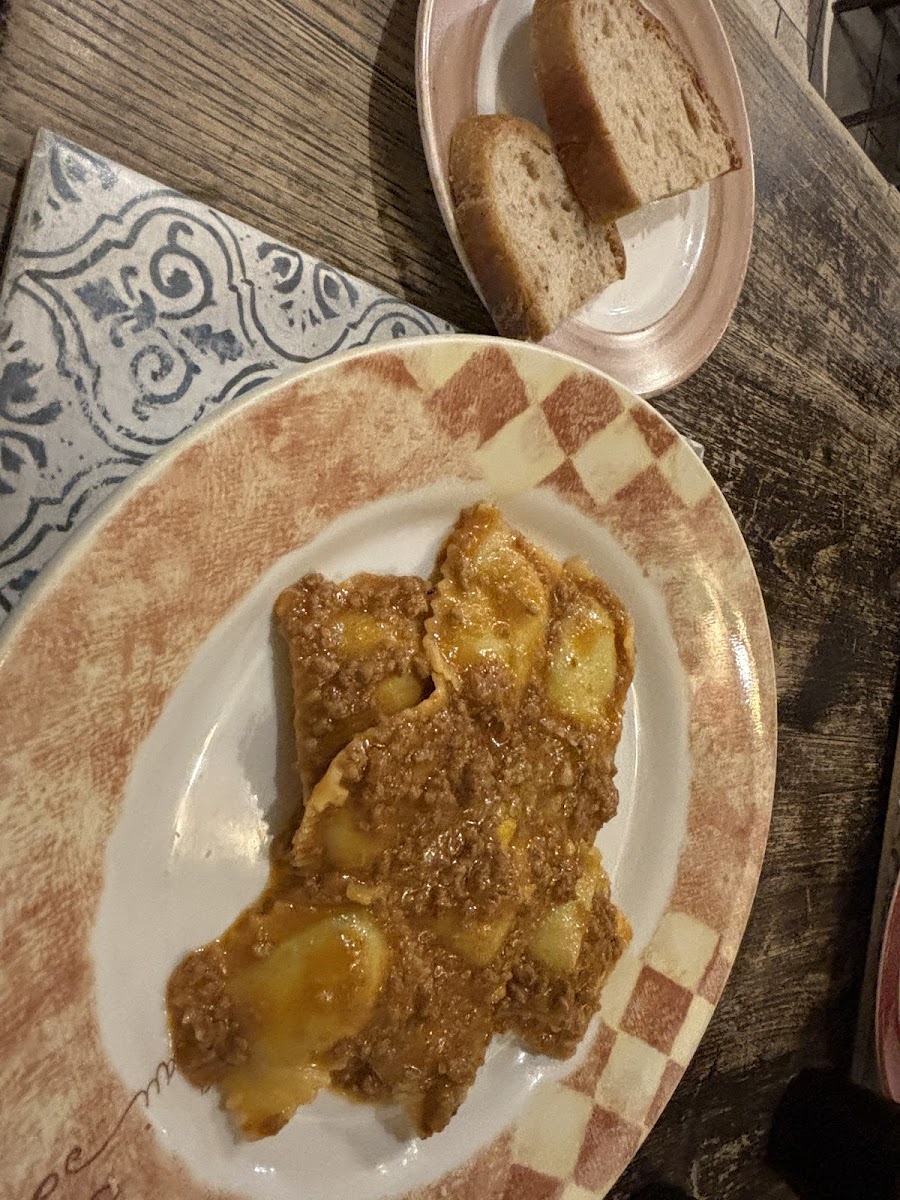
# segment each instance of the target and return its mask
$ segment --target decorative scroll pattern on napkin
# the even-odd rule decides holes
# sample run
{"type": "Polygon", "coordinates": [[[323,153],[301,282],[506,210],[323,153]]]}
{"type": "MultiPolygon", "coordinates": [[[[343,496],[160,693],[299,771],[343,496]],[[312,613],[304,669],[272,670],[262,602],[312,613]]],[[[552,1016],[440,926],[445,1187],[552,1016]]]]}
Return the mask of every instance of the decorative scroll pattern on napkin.
{"type": "Polygon", "coordinates": [[[197,421],[294,366],[313,363],[350,348],[404,337],[454,331],[447,322],[195,201],[44,130],[38,135],[22,194],[0,294],[0,619],[9,612],[67,535],[145,461],[197,421]]]}

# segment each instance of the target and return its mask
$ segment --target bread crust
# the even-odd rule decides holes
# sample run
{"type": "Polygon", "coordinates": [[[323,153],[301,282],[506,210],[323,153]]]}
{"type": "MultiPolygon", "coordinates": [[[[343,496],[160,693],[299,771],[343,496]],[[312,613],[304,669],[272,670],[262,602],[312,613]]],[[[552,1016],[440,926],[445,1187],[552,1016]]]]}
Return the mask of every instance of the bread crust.
{"type": "MultiPolygon", "coordinates": [[[[611,221],[635,211],[644,202],[632,186],[611,133],[594,98],[587,66],[580,58],[576,31],[578,0],[535,0],[532,24],[532,51],[536,80],[559,157],[575,192],[589,216],[597,222],[611,221]]],[[[636,0],[628,0],[650,35],[659,39],[684,62],[720,136],[724,139],[729,157],[728,172],[743,165],[735,140],[727,129],[720,112],[704,84],[664,26],[636,0]]]]}
{"type": "MultiPolygon", "coordinates": [[[[532,287],[520,268],[518,256],[509,245],[503,228],[502,215],[489,193],[492,160],[498,140],[512,136],[524,137],[538,148],[554,153],[552,143],[545,133],[524,119],[506,114],[468,118],[459,124],[451,139],[449,174],[458,231],[473,270],[499,332],[505,336],[541,341],[554,327],[548,320],[532,287]]],[[[603,230],[619,279],[625,275],[625,249],[614,225],[609,225],[603,230]]]]}

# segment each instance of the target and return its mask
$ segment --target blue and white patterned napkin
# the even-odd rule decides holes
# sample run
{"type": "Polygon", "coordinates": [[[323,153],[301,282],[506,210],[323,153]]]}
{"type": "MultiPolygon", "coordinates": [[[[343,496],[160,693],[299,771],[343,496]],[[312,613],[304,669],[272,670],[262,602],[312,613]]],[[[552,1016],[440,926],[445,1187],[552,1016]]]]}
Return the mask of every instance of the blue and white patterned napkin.
{"type": "Polygon", "coordinates": [[[413,335],[452,332],[450,324],[214,210],[44,130],[37,137],[21,197],[0,292],[0,620],[7,614],[69,533],[144,461],[207,413],[298,364],[320,360],[342,349],[413,335]]]}

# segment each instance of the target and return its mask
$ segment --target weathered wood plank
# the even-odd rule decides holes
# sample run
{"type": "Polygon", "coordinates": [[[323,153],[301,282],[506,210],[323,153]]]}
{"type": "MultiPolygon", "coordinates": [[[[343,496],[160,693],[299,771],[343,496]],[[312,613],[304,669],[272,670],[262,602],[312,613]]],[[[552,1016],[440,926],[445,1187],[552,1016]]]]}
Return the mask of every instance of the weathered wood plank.
{"type": "Polygon", "coordinates": [[[16,170],[26,160],[34,130],[43,124],[361,274],[473,329],[490,327],[454,255],[433,197],[420,145],[414,93],[414,39],[416,0],[333,5],[262,0],[254,5],[107,0],[81,4],[68,0],[23,0],[10,6],[0,87],[0,218],[10,206],[16,170]]]}

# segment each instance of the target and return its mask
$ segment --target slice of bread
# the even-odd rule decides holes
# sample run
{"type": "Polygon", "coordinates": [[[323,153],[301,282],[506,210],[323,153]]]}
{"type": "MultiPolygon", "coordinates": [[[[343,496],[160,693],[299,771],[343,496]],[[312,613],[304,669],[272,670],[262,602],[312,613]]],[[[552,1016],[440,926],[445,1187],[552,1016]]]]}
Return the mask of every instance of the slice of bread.
{"type": "Polygon", "coordinates": [[[499,332],[507,336],[541,340],[560,322],[625,273],[624,249],[614,226],[591,223],[575,197],[547,134],[526,120],[507,115],[475,116],[460,123],[451,140],[449,172],[458,230],[474,273],[499,332]]]}
{"type": "Polygon", "coordinates": [[[742,165],[736,144],[703,83],[660,22],[635,0],[536,0],[533,13],[532,42],[537,81],[558,153],[573,188],[589,215],[597,221],[618,218],[649,202],[693,188],[742,165]]]}

